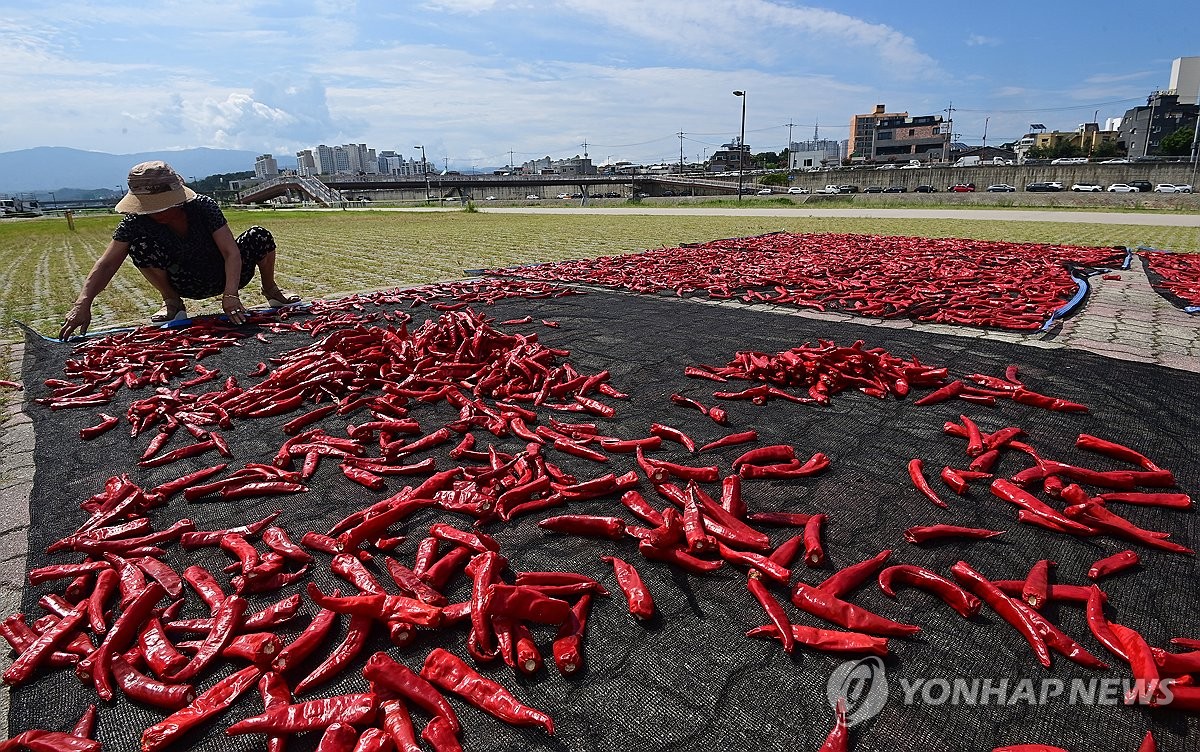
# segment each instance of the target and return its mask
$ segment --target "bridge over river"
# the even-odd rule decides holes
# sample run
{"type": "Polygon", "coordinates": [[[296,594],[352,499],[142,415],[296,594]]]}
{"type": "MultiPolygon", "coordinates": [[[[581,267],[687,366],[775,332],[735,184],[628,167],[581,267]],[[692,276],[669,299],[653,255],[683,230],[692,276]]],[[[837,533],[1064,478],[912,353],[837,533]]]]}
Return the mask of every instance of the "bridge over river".
{"type": "Polygon", "coordinates": [[[401,201],[406,200],[478,200],[490,195],[507,199],[522,199],[533,194],[543,199],[562,193],[577,195],[585,200],[590,197],[617,197],[681,195],[737,195],[737,179],[700,178],[686,175],[539,175],[521,176],[507,175],[431,174],[419,177],[368,175],[355,176],[345,175],[314,177],[283,175],[239,192],[237,201],[242,204],[259,203],[282,197],[332,206],[365,200],[401,201]]]}

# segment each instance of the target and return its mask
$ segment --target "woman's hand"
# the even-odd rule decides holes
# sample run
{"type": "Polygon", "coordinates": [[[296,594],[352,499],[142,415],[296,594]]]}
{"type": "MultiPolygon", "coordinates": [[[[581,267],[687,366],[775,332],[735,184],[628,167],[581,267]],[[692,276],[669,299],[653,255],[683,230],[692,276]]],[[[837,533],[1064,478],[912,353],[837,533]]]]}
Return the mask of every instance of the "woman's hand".
{"type": "Polygon", "coordinates": [[[59,339],[64,340],[69,338],[77,328],[82,336],[87,333],[91,320],[91,303],[79,301],[74,304],[67,315],[59,333],[59,339]]]}
{"type": "Polygon", "coordinates": [[[226,294],[222,296],[222,306],[224,311],[234,324],[240,325],[246,322],[247,318],[247,312],[240,299],[239,295],[235,294],[226,294]]]}

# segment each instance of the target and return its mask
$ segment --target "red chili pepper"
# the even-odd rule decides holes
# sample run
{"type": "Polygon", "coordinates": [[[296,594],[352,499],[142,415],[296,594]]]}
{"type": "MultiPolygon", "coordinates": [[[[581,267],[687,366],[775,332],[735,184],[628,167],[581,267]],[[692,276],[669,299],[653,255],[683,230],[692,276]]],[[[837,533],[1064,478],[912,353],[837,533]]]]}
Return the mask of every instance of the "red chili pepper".
{"type": "Polygon", "coordinates": [[[351,693],[284,706],[276,706],[261,715],[247,718],[232,725],[225,732],[230,735],[250,733],[266,733],[274,735],[294,734],[319,729],[323,729],[334,723],[340,722],[352,725],[369,723],[375,716],[377,709],[377,697],[368,693],[351,693]]]}
{"type": "Polygon", "coordinates": [[[940,598],[966,619],[977,615],[983,603],[972,594],[968,593],[955,583],[931,571],[915,565],[894,565],[879,572],[878,581],[881,590],[890,597],[895,597],[894,586],[897,582],[929,591],[940,598]]]}
{"type": "Polygon", "coordinates": [[[1099,494],[1096,498],[1103,503],[1111,502],[1126,503],[1147,506],[1156,506],[1174,509],[1187,510],[1192,508],[1192,500],[1189,495],[1182,493],[1157,493],[1135,492],[1113,492],[1099,494]]]}
{"type": "Polygon", "coordinates": [[[3,681],[10,686],[20,685],[30,680],[40,665],[45,662],[58,644],[63,641],[80,625],[87,613],[86,604],[78,604],[73,612],[36,637],[32,642],[13,662],[3,673],[3,681]]]}
{"type": "Polygon", "coordinates": [[[846,702],[844,698],[838,697],[835,708],[835,726],[818,752],[849,752],[849,734],[847,720],[846,702]]]}
{"type": "Polygon", "coordinates": [[[826,518],[826,514],[820,513],[811,517],[805,526],[803,535],[805,554],[805,562],[807,566],[814,567],[823,565],[825,561],[825,555],[821,541],[821,529],[826,518]]]}
{"type": "Polygon", "coordinates": [[[1050,591],[1049,574],[1049,567],[1055,563],[1044,559],[1035,563],[1031,568],[1025,580],[1021,595],[1023,600],[1034,609],[1040,609],[1048,600],[1050,591]]]}
{"type": "Polygon", "coordinates": [[[554,726],[552,719],[544,713],[521,703],[499,684],[479,674],[459,658],[441,648],[435,648],[427,657],[420,673],[422,677],[448,691],[453,692],[479,709],[505,722],[515,725],[542,727],[548,734],[553,734],[554,726]]]}
{"type": "Polygon", "coordinates": [[[639,619],[646,620],[652,618],[655,612],[655,605],[652,597],[639,574],[633,566],[621,559],[613,556],[602,556],[601,560],[607,562],[613,566],[618,585],[627,600],[629,613],[639,619]]]}
{"type": "Polygon", "coordinates": [[[1134,677],[1142,686],[1128,689],[1125,695],[1126,704],[1142,701],[1138,698],[1147,690],[1150,694],[1148,705],[1155,706],[1166,697],[1161,686],[1159,670],[1150,648],[1143,637],[1136,631],[1117,623],[1110,623],[1111,630],[1127,653],[1129,664],[1134,677]]]}
{"type": "Polygon", "coordinates": [[[101,412],[101,422],[93,426],[86,427],[80,430],[80,438],[84,440],[90,440],[97,437],[118,425],[119,419],[101,412]]]}
{"type": "Polygon", "coordinates": [[[188,663],[188,658],[178,651],[171,643],[165,632],[159,619],[151,618],[138,637],[138,642],[141,652],[152,671],[159,676],[167,676],[175,673],[188,663]]]}
{"type": "Polygon", "coordinates": [[[962,391],[965,385],[961,380],[955,380],[920,398],[914,401],[915,406],[923,406],[938,403],[952,398],[956,396],[962,391]]]}
{"type": "Polygon", "coordinates": [[[732,466],[735,470],[744,464],[763,465],[789,462],[796,459],[794,446],[780,444],[756,448],[745,452],[733,461],[732,466]]]}
{"type": "Polygon", "coordinates": [[[833,573],[816,588],[835,597],[840,598],[857,588],[881,570],[891,554],[891,550],[884,550],[875,556],[858,563],[843,568],[833,573]]]}
{"type": "Polygon", "coordinates": [[[684,433],[678,429],[658,423],[653,423],[650,427],[650,433],[667,440],[673,441],[682,445],[690,452],[693,453],[697,450],[694,441],[684,433]]]}
{"type": "Polygon", "coordinates": [[[414,672],[403,664],[397,662],[384,652],[376,652],[367,662],[362,673],[367,680],[394,692],[405,700],[412,703],[430,715],[444,719],[451,732],[456,735],[461,728],[454,709],[443,695],[422,675],[414,672]]]}
{"type": "Polygon", "coordinates": [[[428,742],[435,752],[462,752],[462,748],[458,741],[456,733],[441,716],[435,716],[424,728],[421,733],[421,738],[428,742]]]}
{"type": "Polygon", "coordinates": [[[89,740],[93,738],[97,719],[97,708],[95,704],[90,704],[72,730],[71,735],[81,739],[89,740]]]}
{"type": "Polygon", "coordinates": [[[191,685],[185,683],[167,684],[151,678],[134,669],[122,658],[118,656],[112,659],[112,670],[114,678],[124,694],[132,700],[167,710],[177,710],[195,701],[195,691],[191,685]]]}
{"type": "Polygon", "coordinates": [[[797,607],[806,612],[848,629],[886,636],[912,636],[920,631],[920,626],[898,623],[836,597],[827,592],[800,582],[793,588],[791,600],[797,607]]]}
{"type": "Polygon", "coordinates": [[[112,699],[111,673],[110,669],[112,657],[128,648],[136,638],[141,627],[149,618],[153,608],[165,594],[165,590],[156,583],[149,583],[122,612],[114,622],[101,644],[92,655],[80,663],[76,673],[85,674],[90,671],[93,683],[100,697],[106,701],[112,699]]]}
{"type": "Polygon", "coordinates": [[[1138,565],[1141,561],[1139,556],[1134,550],[1126,550],[1101,559],[1095,562],[1088,571],[1088,577],[1093,580],[1098,580],[1104,577],[1119,573],[1138,565]]]}
{"type": "Polygon", "coordinates": [[[760,572],[752,569],[749,574],[748,581],[748,588],[750,592],[763,608],[777,630],[785,652],[789,653],[793,652],[796,640],[791,628],[791,624],[783,608],[771,593],[762,581],[760,572]]]}
{"type": "MultiPolygon", "coordinates": [[[[848,632],[815,628],[799,624],[791,624],[790,633],[794,642],[822,652],[862,654],[884,656],[888,655],[888,639],[858,632],[848,632]]],[[[777,626],[772,624],[751,629],[745,634],[749,637],[766,636],[781,640],[782,636],[777,626]]]]}
{"type": "Polygon", "coordinates": [[[968,489],[968,482],[956,469],[946,466],[941,470],[941,477],[948,487],[950,487],[957,495],[964,495],[968,489]]]}
{"type": "Polygon", "coordinates": [[[1012,598],[1006,595],[993,583],[965,562],[960,561],[951,567],[951,573],[966,587],[982,600],[1022,635],[1033,649],[1040,663],[1047,668],[1051,665],[1051,660],[1045,640],[1025,613],[1019,609],[1012,598]]]}
{"type": "Polygon", "coordinates": [[[403,701],[399,699],[386,699],[381,702],[379,708],[382,727],[390,737],[398,752],[421,752],[409,712],[403,701]]]}
{"type": "Polygon", "coordinates": [[[590,537],[598,537],[619,540],[625,536],[625,521],[618,517],[607,517],[588,515],[561,515],[541,520],[538,524],[541,528],[555,532],[571,535],[590,537]]]}
{"type": "Polygon", "coordinates": [[[1013,601],[1045,640],[1048,647],[1074,662],[1080,665],[1097,670],[1106,670],[1110,667],[1093,655],[1085,648],[1026,603],[1019,601],[1013,601]]]}
{"type": "Polygon", "coordinates": [[[555,665],[564,676],[576,673],[584,666],[582,647],[582,640],[591,603],[591,594],[584,594],[571,609],[568,618],[562,622],[552,648],[555,665]]]}
{"type": "Polygon", "coordinates": [[[331,563],[331,571],[338,576],[354,585],[359,592],[371,594],[386,594],[385,590],[375,577],[365,566],[359,558],[351,554],[339,553],[333,556],[331,563]]]}
{"type": "Polygon", "coordinates": [[[915,487],[927,498],[937,506],[948,509],[949,505],[939,497],[929,484],[923,473],[923,463],[921,459],[915,458],[908,463],[908,472],[911,480],[915,487]]]}
{"type": "Polygon", "coordinates": [[[225,599],[214,615],[214,626],[188,664],[168,677],[175,682],[186,682],[195,677],[216,659],[233,638],[243,619],[247,606],[245,599],[235,595],[225,599]]]}
{"type": "Polygon", "coordinates": [[[727,446],[736,446],[739,444],[748,444],[752,441],[758,441],[758,431],[743,431],[738,433],[732,433],[703,445],[696,451],[705,452],[727,446]]]}
{"type": "Polygon", "coordinates": [[[1149,471],[1158,471],[1162,469],[1148,458],[1139,452],[1128,447],[1084,433],[1078,436],[1075,446],[1082,449],[1095,452],[1116,459],[1138,465],[1149,471]]]}
{"type": "Polygon", "coordinates": [[[351,619],[346,636],[343,640],[318,667],[296,685],[294,692],[298,695],[333,678],[355,659],[365,645],[370,633],[372,622],[370,617],[355,614],[351,619]]]}
{"type": "Polygon", "coordinates": [[[480,532],[468,533],[445,523],[435,523],[429,527],[430,535],[436,538],[465,546],[478,553],[486,551],[499,551],[499,545],[497,541],[489,535],[480,532]]]}
{"type": "Polygon", "coordinates": [[[904,533],[905,540],[914,544],[922,544],[949,538],[965,538],[973,540],[981,540],[1001,535],[1004,531],[998,531],[941,524],[927,526],[918,526],[907,529],[904,533]]]}
{"type": "Polygon", "coordinates": [[[439,624],[441,616],[441,609],[404,596],[381,594],[370,594],[344,597],[328,596],[321,592],[314,583],[309,582],[306,590],[310,598],[321,608],[340,613],[366,616],[378,621],[400,621],[422,627],[436,628],[439,624]]]}

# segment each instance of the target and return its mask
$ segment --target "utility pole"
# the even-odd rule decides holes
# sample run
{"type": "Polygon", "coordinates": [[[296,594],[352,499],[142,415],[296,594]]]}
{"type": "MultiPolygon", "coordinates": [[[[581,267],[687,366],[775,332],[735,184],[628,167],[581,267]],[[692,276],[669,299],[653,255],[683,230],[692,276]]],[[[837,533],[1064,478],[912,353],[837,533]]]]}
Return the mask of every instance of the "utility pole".
{"type": "Polygon", "coordinates": [[[943,161],[949,163],[952,147],[953,135],[953,114],[954,108],[951,100],[947,109],[943,111],[947,113],[947,134],[946,147],[943,156],[943,161]]]}
{"type": "Polygon", "coordinates": [[[742,103],[741,126],[741,132],[738,147],[739,168],[738,179],[738,202],[742,201],[745,159],[745,145],[744,141],[746,108],[746,92],[742,90],[733,91],[733,94],[741,99],[742,103]]]}
{"type": "Polygon", "coordinates": [[[1153,119],[1156,100],[1155,95],[1158,93],[1156,92],[1151,95],[1149,117],[1146,129],[1143,151],[1143,157],[1148,155],[1149,144],[1153,128],[1153,119]]]}
{"type": "Polygon", "coordinates": [[[982,142],[982,147],[986,148],[987,131],[989,120],[990,122],[990,116],[985,118],[985,123],[983,131],[982,142]]]}
{"type": "Polygon", "coordinates": [[[510,173],[514,171],[513,156],[513,152],[510,148],[509,153],[510,158],[509,163],[509,167],[510,173]]]}
{"type": "Polygon", "coordinates": [[[684,132],[681,130],[678,134],[680,141],[680,152],[679,173],[681,177],[684,172],[684,132]]]}

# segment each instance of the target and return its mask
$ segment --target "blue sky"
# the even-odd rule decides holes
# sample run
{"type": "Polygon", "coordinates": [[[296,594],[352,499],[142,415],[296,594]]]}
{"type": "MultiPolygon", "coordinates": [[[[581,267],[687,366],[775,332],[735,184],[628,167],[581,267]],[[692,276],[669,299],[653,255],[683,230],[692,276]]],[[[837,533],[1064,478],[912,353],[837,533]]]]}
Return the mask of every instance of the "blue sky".
{"type": "Polygon", "coordinates": [[[747,142],[754,151],[783,149],[791,129],[795,140],[810,138],[817,123],[822,137],[845,139],[850,116],[879,104],[916,115],[940,113],[954,103],[954,132],[967,143],[990,144],[1013,140],[1035,122],[1066,130],[1084,121],[1120,115],[1155,89],[1167,88],[1172,58],[1200,54],[1200,3],[1172,0],[1146,5],[1101,1],[1022,4],[853,2],[819,5],[782,0],[435,0],[408,2],[329,0],[80,1],[0,2],[0,151],[56,145],[118,154],[195,147],[237,148],[286,155],[316,144],[362,143],[412,156],[414,144],[424,144],[430,160],[461,168],[496,166],[543,156],[570,157],[587,149],[593,160],[678,161],[682,130],[685,159],[698,159],[738,133],[741,110],[733,89],[747,91],[747,142]]]}

